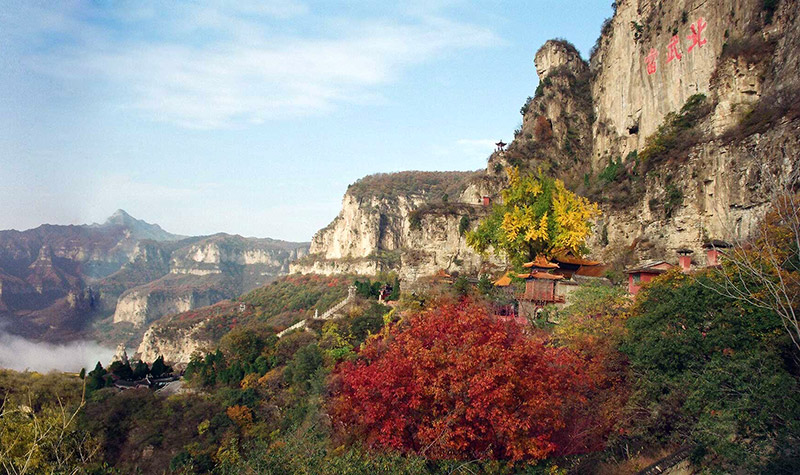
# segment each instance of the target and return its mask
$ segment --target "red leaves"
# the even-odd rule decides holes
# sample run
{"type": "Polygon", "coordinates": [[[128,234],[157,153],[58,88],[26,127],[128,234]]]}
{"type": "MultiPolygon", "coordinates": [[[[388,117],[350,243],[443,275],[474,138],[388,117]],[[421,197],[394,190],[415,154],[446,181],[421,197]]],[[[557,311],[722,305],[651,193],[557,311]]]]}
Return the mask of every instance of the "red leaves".
{"type": "Polygon", "coordinates": [[[575,425],[569,416],[585,403],[591,387],[584,360],[571,350],[547,346],[544,337],[526,337],[515,323],[494,320],[484,308],[467,301],[459,304],[443,306],[411,318],[407,326],[393,329],[383,340],[373,340],[361,353],[362,359],[342,365],[339,371],[341,390],[333,402],[332,415],[344,433],[360,436],[370,447],[418,453],[433,458],[493,458],[519,460],[537,459],[576,452],[586,445],[572,440],[575,425]]]}

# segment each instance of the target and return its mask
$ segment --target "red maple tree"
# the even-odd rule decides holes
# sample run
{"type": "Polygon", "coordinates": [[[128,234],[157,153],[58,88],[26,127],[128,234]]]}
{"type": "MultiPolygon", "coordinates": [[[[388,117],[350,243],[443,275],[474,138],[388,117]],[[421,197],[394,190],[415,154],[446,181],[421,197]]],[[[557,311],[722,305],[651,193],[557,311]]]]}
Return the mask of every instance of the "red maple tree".
{"type": "Polygon", "coordinates": [[[570,435],[579,432],[586,438],[586,430],[576,431],[577,415],[584,412],[592,386],[585,360],[572,350],[548,345],[544,335],[524,335],[517,323],[495,320],[485,308],[468,299],[456,304],[445,304],[414,316],[369,343],[362,351],[358,360],[340,365],[330,412],[341,433],[358,438],[369,447],[415,453],[434,459],[483,459],[530,460],[579,452],[588,445],[584,441],[575,444],[570,435]]]}

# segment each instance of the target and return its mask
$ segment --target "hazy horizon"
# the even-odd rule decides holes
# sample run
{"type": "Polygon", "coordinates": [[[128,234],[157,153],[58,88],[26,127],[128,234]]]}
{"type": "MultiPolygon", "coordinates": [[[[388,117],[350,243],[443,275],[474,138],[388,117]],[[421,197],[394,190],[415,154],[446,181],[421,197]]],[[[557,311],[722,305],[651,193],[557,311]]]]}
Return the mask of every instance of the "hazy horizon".
{"type": "Polygon", "coordinates": [[[303,0],[178,2],[0,1],[0,153],[1,199],[0,229],[30,229],[42,224],[85,224],[102,221],[118,208],[178,235],[205,235],[219,232],[306,242],[337,215],[347,185],[368,174],[406,170],[473,170],[482,168],[497,139],[509,141],[521,119],[518,110],[538,85],[532,56],[547,39],[564,36],[586,56],[599,34],[602,20],[612,14],[610,3],[583,0],[564,7],[563,2],[452,1],[385,3],[351,1],[335,4],[303,0]]]}

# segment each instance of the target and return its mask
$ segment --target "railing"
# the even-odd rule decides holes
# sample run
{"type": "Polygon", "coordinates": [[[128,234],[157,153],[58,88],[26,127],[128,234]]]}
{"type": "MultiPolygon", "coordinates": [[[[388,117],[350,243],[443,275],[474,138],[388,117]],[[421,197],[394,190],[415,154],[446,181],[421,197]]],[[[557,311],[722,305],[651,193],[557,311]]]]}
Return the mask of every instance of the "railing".
{"type": "Polygon", "coordinates": [[[315,315],[312,319],[305,319],[293,325],[278,333],[277,336],[279,338],[292,331],[307,327],[309,320],[329,320],[340,310],[350,302],[355,296],[355,287],[352,286],[348,288],[348,296],[334,306],[329,309],[320,316],[315,315]]]}
{"type": "Polygon", "coordinates": [[[658,461],[636,474],[639,475],[654,475],[661,474],[688,458],[692,451],[692,447],[684,446],[672,454],[658,461]]]}

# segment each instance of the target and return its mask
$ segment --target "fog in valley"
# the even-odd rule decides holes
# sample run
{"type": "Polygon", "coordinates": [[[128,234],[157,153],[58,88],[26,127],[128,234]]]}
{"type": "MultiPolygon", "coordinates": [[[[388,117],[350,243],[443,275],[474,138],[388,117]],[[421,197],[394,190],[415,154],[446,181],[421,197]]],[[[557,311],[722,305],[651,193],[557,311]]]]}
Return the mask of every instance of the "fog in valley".
{"type": "Polygon", "coordinates": [[[47,372],[53,370],[69,372],[78,372],[82,368],[91,371],[99,360],[106,367],[115,353],[114,349],[104,347],[92,341],[84,340],[75,341],[63,344],[56,344],[36,342],[0,330],[0,367],[20,371],[28,370],[42,372],[47,372]]]}

